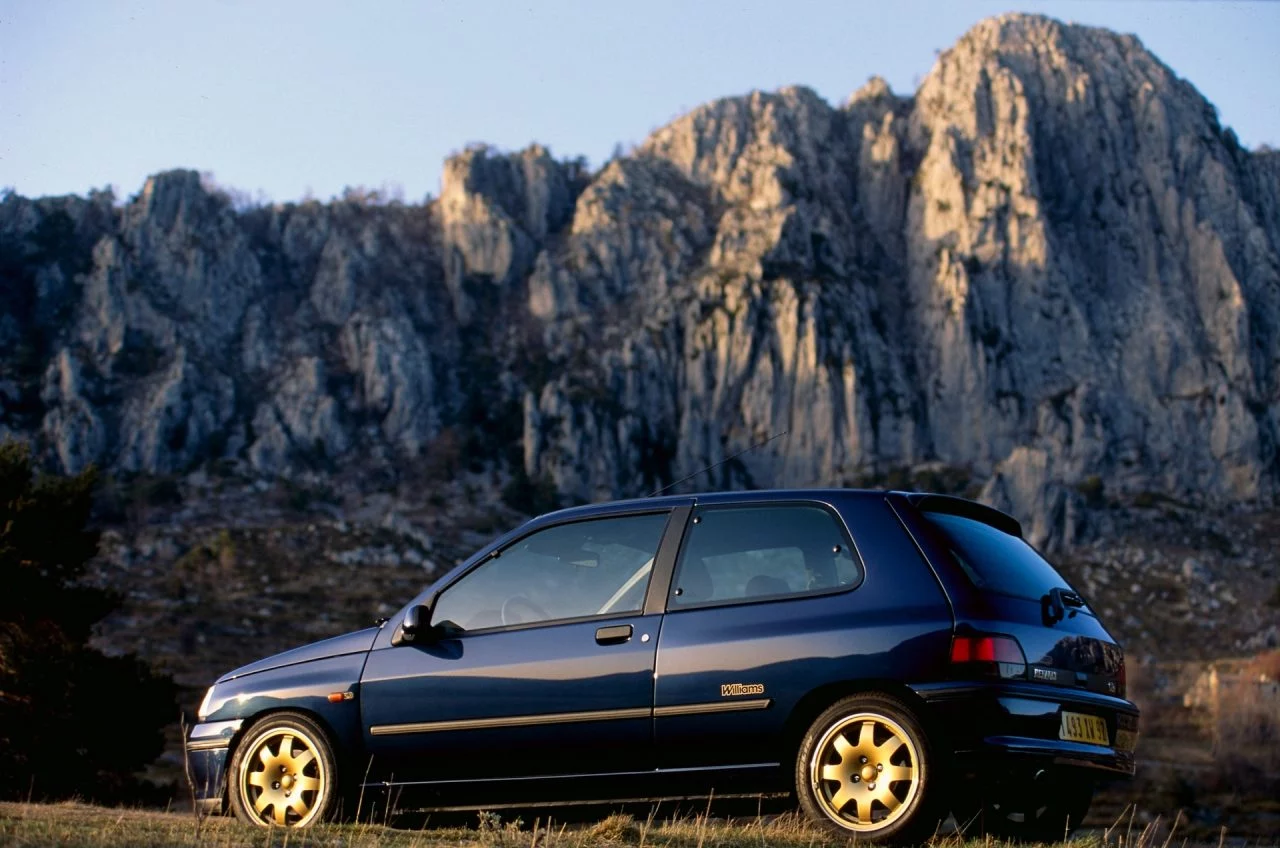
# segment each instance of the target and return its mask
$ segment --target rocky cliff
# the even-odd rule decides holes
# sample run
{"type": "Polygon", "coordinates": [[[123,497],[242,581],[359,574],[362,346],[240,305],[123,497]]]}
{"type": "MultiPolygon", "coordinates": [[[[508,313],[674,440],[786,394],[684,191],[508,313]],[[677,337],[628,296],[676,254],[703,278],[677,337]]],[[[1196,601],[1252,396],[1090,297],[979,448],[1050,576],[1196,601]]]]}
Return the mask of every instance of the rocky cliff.
{"type": "Polygon", "coordinates": [[[1197,503],[1271,500],[1280,482],[1280,153],[1245,151],[1203,97],[1131,37],[1019,14],[981,22],[941,57],[913,97],[899,97],[875,79],[835,107],[803,87],[717,100],[675,121],[593,174],[536,146],[512,155],[474,147],[447,162],[440,197],[424,205],[376,205],[360,198],[240,209],[192,172],[162,172],[123,205],[104,195],[33,199],[9,195],[0,207],[0,430],[33,440],[52,466],[73,470],[93,461],[123,472],[177,473],[220,460],[269,476],[338,465],[395,470],[451,451],[467,462],[550,480],[568,497],[586,499],[644,493],[784,430],[789,434],[686,483],[685,487],[852,484],[908,466],[961,468],[982,484],[981,496],[1022,516],[1038,542],[1072,541],[1089,480],[1116,492],[1163,491],[1197,503]]]}

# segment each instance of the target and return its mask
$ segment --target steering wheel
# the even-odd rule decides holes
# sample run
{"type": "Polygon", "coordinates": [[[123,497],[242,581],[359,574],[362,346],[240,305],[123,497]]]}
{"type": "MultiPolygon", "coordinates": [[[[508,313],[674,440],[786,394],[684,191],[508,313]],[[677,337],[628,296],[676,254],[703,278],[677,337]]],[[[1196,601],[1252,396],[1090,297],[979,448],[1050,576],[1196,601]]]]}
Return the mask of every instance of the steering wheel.
{"type": "Polygon", "coordinates": [[[512,609],[522,607],[535,615],[534,620],[550,618],[549,614],[542,608],[524,596],[517,595],[509,598],[502,605],[500,614],[503,625],[523,623],[523,620],[512,621],[509,614],[512,609]]]}

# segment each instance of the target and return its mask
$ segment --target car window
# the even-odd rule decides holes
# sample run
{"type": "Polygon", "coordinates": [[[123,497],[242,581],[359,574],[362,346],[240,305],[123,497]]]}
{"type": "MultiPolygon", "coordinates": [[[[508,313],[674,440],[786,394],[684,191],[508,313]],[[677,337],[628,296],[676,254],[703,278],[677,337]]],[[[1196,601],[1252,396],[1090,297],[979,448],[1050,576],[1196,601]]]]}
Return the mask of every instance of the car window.
{"type": "Polygon", "coordinates": [[[549,621],[639,611],[643,606],[652,566],[668,516],[662,513],[583,521],[547,528],[527,536],[465,575],[441,594],[435,606],[432,622],[455,630],[468,631],[549,621]]]}
{"type": "Polygon", "coordinates": [[[1038,600],[1054,588],[1072,590],[1066,580],[1024,540],[975,519],[942,512],[923,512],[924,517],[939,533],[954,557],[975,587],[1025,599],[1038,600]]]}
{"type": "Polygon", "coordinates": [[[694,515],[673,581],[669,605],[673,607],[786,597],[827,592],[855,585],[861,579],[861,566],[834,515],[821,507],[806,505],[775,505],[701,509],[694,515]]]}

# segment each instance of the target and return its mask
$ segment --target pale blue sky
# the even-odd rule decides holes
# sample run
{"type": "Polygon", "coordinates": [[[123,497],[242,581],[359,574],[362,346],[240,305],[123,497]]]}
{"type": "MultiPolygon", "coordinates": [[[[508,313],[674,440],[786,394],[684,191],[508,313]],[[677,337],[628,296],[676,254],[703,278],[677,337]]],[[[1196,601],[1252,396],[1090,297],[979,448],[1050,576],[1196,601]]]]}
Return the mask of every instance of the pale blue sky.
{"type": "Polygon", "coordinates": [[[324,0],[190,2],[151,0],[0,0],[0,183],[28,195],[77,192],[110,184],[131,195],[149,173],[177,166],[213,172],[218,183],[278,200],[332,196],[348,185],[399,185],[408,201],[437,190],[443,157],[475,140],[515,149],[537,140],[562,157],[582,154],[599,165],[618,142],[630,145],[679,114],[711,98],[796,83],[808,85],[838,103],[875,73],[884,76],[896,92],[909,94],[942,50],[982,17],[1016,9],[1131,32],[1209,98],[1247,146],[1280,145],[1280,3],[1134,0],[1127,2],[777,2],[470,2],[331,2],[324,0]]]}

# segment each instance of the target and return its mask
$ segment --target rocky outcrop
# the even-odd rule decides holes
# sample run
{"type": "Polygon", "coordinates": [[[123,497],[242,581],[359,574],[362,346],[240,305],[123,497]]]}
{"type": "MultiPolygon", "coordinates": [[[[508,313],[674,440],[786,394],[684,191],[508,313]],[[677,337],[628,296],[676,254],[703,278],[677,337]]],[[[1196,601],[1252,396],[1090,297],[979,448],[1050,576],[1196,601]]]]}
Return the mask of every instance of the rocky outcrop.
{"type": "Polygon", "coordinates": [[[440,198],[422,207],[341,201],[238,210],[190,171],[159,174],[122,206],[101,196],[0,202],[0,428],[35,439],[50,463],[73,470],[94,461],[127,470],[178,471],[215,458],[234,459],[265,475],[347,461],[387,469],[463,445],[467,461],[551,479],[566,496],[587,499],[641,493],[713,464],[685,487],[850,484],[900,466],[960,466],[985,483],[981,495],[1023,517],[1040,543],[1071,542],[1080,530],[1081,480],[1102,478],[1111,492],[1160,490],[1193,500],[1237,503],[1275,496],[1280,405],[1280,158],[1242,149],[1206,100],[1131,37],[1020,14],[983,21],[944,53],[913,97],[898,97],[876,78],[835,107],[803,87],[718,100],[681,117],[592,175],[536,146],[510,155],[473,147],[446,163],[440,198]],[[725,462],[748,445],[783,431],[787,436],[725,462]]]}
{"type": "MultiPolygon", "coordinates": [[[[700,480],[703,485],[853,481],[867,468],[935,461],[966,466],[988,480],[982,495],[1028,518],[1036,540],[1071,539],[1080,505],[1074,483],[1098,474],[1119,491],[1153,489],[1212,499],[1245,500],[1270,496],[1275,487],[1280,301],[1274,154],[1249,155],[1218,124],[1212,106],[1131,38],[1028,16],[1006,16],[978,26],[947,52],[909,102],[875,79],[836,110],[801,88],[716,102],[657,132],[641,150],[640,164],[674,165],[691,184],[709,191],[715,236],[699,268],[660,297],[684,304],[675,341],[636,331],[599,361],[594,394],[633,413],[611,419],[633,446],[674,428],[675,468],[713,464],[760,437],[787,430],[791,435],[700,480]],[[673,362],[667,406],[617,383],[617,374],[655,360],[673,362]]],[[[624,452],[609,458],[598,413],[585,429],[575,423],[550,441],[564,446],[546,465],[567,488],[582,490],[582,453],[602,468],[636,468],[624,452]]],[[[539,405],[564,422],[565,390],[544,388],[539,405]]],[[[636,307],[638,315],[651,315],[657,300],[636,307]]]]}
{"type": "Polygon", "coordinates": [[[1274,477],[1280,280],[1275,249],[1266,236],[1267,209],[1249,202],[1247,156],[1218,125],[1211,105],[1129,37],[1032,18],[1005,18],[979,26],[942,60],[918,93],[910,134],[922,155],[907,221],[918,249],[909,258],[908,284],[924,308],[917,346],[938,390],[929,414],[967,426],[934,429],[947,442],[935,443],[939,455],[976,454],[996,472],[988,492],[1022,510],[1046,498],[1045,487],[1099,470],[1125,484],[1246,499],[1270,490],[1274,477]]]}

